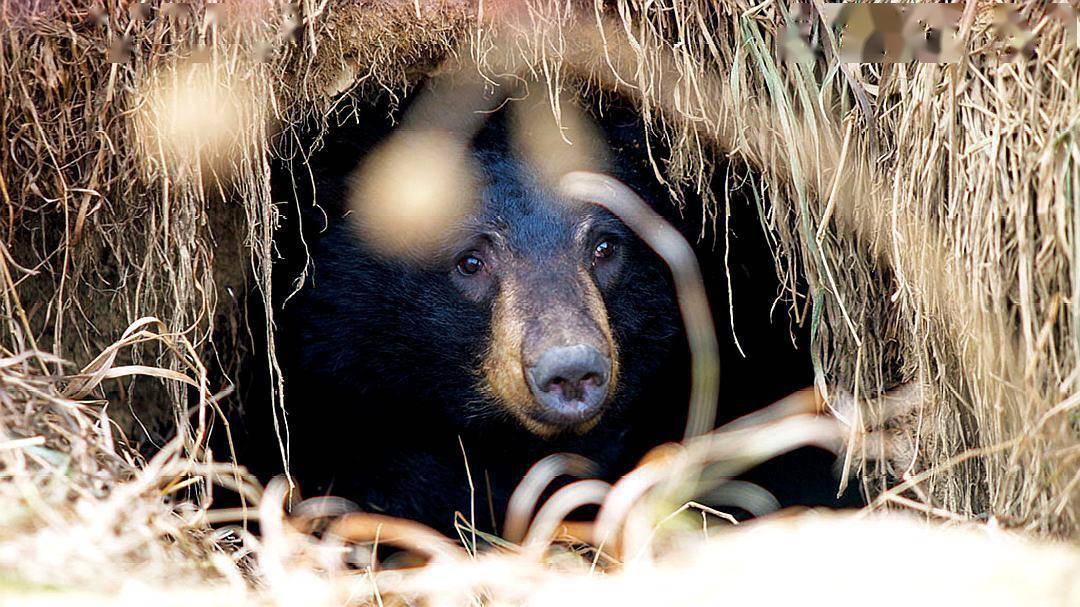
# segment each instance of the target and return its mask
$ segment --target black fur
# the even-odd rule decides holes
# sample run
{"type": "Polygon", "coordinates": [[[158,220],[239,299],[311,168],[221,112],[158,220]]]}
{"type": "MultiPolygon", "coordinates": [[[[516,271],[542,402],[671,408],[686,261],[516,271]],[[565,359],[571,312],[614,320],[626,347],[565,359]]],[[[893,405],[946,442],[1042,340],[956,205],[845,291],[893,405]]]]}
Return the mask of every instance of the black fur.
{"type": "MultiPolygon", "coordinates": [[[[332,494],[349,498],[365,509],[409,517],[448,530],[455,512],[469,513],[473,499],[482,526],[501,521],[507,498],[529,466],[545,455],[569,450],[596,461],[601,475],[611,478],[630,467],[656,439],[658,424],[677,428],[677,412],[685,401],[685,368],[677,365],[680,338],[678,314],[667,272],[659,258],[621,227],[624,261],[618,279],[602,292],[619,352],[620,378],[614,402],[597,427],[583,436],[535,437],[477,389],[476,371],[490,335],[490,306],[466,297],[452,279],[453,258],[418,264],[381,257],[366,246],[341,204],[346,198],[351,165],[334,166],[317,162],[316,199],[328,215],[326,231],[307,231],[312,265],[307,285],[285,305],[279,317],[279,350],[285,375],[293,470],[305,495],[332,494]],[[476,492],[469,490],[466,456],[476,492]]],[[[499,220],[515,250],[541,258],[564,245],[577,219],[510,149],[503,117],[496,114],[473,141],[475,157],[483,176],[480,208],[474,221],[499,220]]],[[[347,151],[348,143],[331,141],[323,154],[350,154],[358,163],[363,151],[347,151]]],[[[313,213],[304,218],[315,224],[319,217],[313,213]]]]}
{"type": "MultiPolygon", "coordinates": [[[[334,129],[323,150],[313,160],[315,190],[303,186],[307,179],[282,172],[275,182],[292,220],[282,231],[278,294],[288,292],[310,249],[311,271],[303,288],[284,304],[278,318],[278,349],[284,371],[293,469],[305,497],[328,494],[349,498],[363,509],[408,517],[450,532],[454,513],[475,511],[479,527],[500,529],[507,499],[527,469],[545,454],[567,451],[581,454],[599,463],[599,476],[613,480],[630,468],[650,446],[677,438],[684,422],[688,388],[687,353],[669,274],[653,253],[623,229],[627,259],[617,280],[602,292],[619,351],[620,379],[614,405],[587,435],[542,439],[530,433],[477,390],[476,369],[490,332],[490,307],[465,297],[451,279],[452,259],[421,266],[382,258],[366,248],[347,214],[348,177],[369,149],[391,129],[379,131],[368,124],[334,129]]],[[[722,254],[704,246],[702,259],[723,344],[723,421],[810,384],[808,356],[792,347],[787,320],[773,321],[769,311],[778,287],[756,220],[744,219],[741,233],[756,235],[734,245],[755,258],[755,264],[732,267],[737,301],[748,310],[739,320],[751,350],[749,359],[738,356],[727,327],[727,296],[722,254]]],[[[508,225],[516,246],[541,254],[546,249],[562,246],[573,220],[508,145],[504,113],[495,113],[473,141],[474,155],[485,176],[480,219],[498,219],[508,225]]],[[[599,119],[612,152],[609,172],[634,188],[694,240],[702,217],[679,215],[656,180],[643,147],[641,123],[632,112],[614,108],[599,119]]],[[[777,493],[783,504],[832,504],[831,456],[805,449],[751,478],[777,493]]],[[[266,407],[248,408],[249,443],[245,460],[265,476],[281,471],[266,407]]]]}

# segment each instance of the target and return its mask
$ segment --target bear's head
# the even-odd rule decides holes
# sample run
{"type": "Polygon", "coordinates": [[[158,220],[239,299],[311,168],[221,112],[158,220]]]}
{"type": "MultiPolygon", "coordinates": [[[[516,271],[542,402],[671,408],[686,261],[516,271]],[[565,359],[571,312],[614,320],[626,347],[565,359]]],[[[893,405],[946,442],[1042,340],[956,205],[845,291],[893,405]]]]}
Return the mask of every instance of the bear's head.
{"type": "Polygon", "coordinates": [[[585,432],[596,423],[619,389],[620,347],[614,335],[608,305],[620,297],[626,280],[632,280],[635,272],[626,266],[636,263],[633,236],[621,223],[600,208],[562,199],[549,188],[543,187],[519,160],[487,151],[478,154],[485,169],[480,210],[465,223],[452,246],[453,269],[448,278],[464,299],[480,305],[489,313],[489,329],[475,373],[478,391],[537,435],[548,435],[563,431],[585,432]]]}
{"type": "MultiPolygon", "coordinates": [[[[334,390],[336,399],[348,398],[372,416],[438,410],[452,425],[476,427],[508,420],[539,437],[582,434],[639,400],[651,374],[671,355],[678,333],[678,315],[666,266],[625,225],[601,207],[564,198],[510,142],[504,125],[494,118],[461,151],[469,157],[473,187],[470,209],[425,242],[423,256],[390,255],[373,244],[387,226],[366,224],[363,213],[346,213],[312,244],[311,284],[292,305],[294,320],[302,327],[301,363],[316,390],[334,390]]],[[[319,196],[355,197],[358,186],[355,172],[335,185],[321,185],[319,196]]],[[[633,172],[612,170],[617,177],[632,183],[633,172]]]]}

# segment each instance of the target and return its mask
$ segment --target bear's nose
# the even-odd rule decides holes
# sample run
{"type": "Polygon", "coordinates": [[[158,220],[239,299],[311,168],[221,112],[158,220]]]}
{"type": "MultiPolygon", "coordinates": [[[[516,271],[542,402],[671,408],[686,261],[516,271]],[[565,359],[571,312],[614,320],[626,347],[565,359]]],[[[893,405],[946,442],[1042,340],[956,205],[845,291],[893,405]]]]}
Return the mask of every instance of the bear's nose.
{"type": "Polygon", "coordinates": [[[533,366],[527,369],[526,374],[531,392],[543,409],[541,416],[546,422],[559,426],[573,426],[589,420],[598,414],[605,399],[611,368],[611,361],[594,347],[582,344],[572,346],[552,347],[544,351],[533,366]]]}

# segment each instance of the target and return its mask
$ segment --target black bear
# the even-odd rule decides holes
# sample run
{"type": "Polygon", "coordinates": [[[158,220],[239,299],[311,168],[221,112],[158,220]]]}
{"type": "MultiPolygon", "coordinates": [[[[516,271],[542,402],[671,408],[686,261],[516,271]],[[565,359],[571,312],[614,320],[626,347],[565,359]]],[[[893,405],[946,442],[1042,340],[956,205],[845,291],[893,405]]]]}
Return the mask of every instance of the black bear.
{"type": "MultiPolygon", "coordinates": [[[[284,374],[291,468],[304,496],[333,495],[348,498],[364,510],[407,517],[452,533],[455,512],[474,515],[478,527],[499,531],[510,495],[530,466],[549,453],[572,452],[594,461],[597,475],[612,481],[630,469],[651,446],[679,438],[685,419],[688,391],[687,349],[669,272],[661,260],[613,216],[599,207],[565,201],[513,135],[512,107],[486,113],[461,148],[471,163],[474,207],[425,245],[421,261],[380,249],[350,200],[356,195],[355,171],[368,154],[401,128],[376,120],[332,129],[321,150],[306,162],[312,178],[284,170],[276,186],[299,218],[280,232],[284,262],[274,272],[284,281],[306,276],[297,293],[285,281],[275,289],[286,297],[277,316],[278,352],[284,374]]],[[[722,253],[703,243],[701,259],[722,340],[722,422],[811,383],[810,357],[794,348],[789,322],[771,317],[779,286],[768,247],[754,213],[747,224],[725,226],[741,236],[722,253]],[[753,337],[740,350],[727,326],[729,287],[747,306],[737,325],[753,337]],[[729,267],[727,255],[743,260],[729,267]]],[[[689,203],[683,216],[659,183],[643,139],[644,125],[632,107],[610,104],[594,115],[607,151],[602,170],[630,186],[693,240],[701,227],[700,203],[689,203]]],[[[802,449],[748,477],[775,493],[781,504],[836,505],[831,454],[802,449]]],[[[247,462],[267,476],[282,470],[267,424],[246,419],[256,445],[273,445],[273,454],[249,448],[247,462]]],[[[256,418],[270,407],[255,407],[245,417],[256,418]]]]}
{"type": "MultiPolygon", "coordinates": [[[[349,498],[364,509],[412,518],[444,530],[452,529],[454,512],[479,511],[477,525],[500,524],[508,497],[531,465],[549,453],[573,452],[591,459],[601,476],[612,477],[627,470],[649,447],[676,436],[686,401],[686,365],[682,363],[680,319],[665,264],[612,215],[600,207],[568,202],[521,155],[509,136],[510,111],[490,115],[468,144],[475,169],[475,208],[442,233],[423,262],[384,253],[365,238],[365,227],[344,201],[354,194],[352,176],[370,142],[330,143],[316,166],[314,198],[327,214],[326,225],[306,232],[311,264],[307,282],[285,305],[278,319],[279,347],[285,381],[292,470],[305,496],[328,494],[349,498]]],[[[615,175],[643,167],[611,166],[615,175]]]]}

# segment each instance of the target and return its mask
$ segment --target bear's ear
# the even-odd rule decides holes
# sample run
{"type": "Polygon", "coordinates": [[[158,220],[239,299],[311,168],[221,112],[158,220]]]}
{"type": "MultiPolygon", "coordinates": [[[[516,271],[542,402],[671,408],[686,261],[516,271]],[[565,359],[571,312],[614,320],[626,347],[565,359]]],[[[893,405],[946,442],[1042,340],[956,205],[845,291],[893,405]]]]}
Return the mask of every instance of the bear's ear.
{"type": "Polygon", "coordinates": [[[448,234],[455,232],[475,209],[477,199],[476,170],[466,142],[450,134],[431,131],[413,131],[403,130],[394,134],[374,150],[349,179],[349,200],[350,216],[365,244],[378,254],[391,258],[399,258],[414,262],[427,262],[439,254],[448,234]]]}
{"type": "Polygon", "coordinates": [[[546,95],[534,95],[511,105],[512,114],[510,139],[515,151],[536,171],[545,184],[554,186],[563,175],[575,171],[605,171],[609,166],[610,153],[603,134],[591,118],[581,108],[579,100],[567,97],[565,92],[560,92],[558,99],[552,100],[546,95]],[[553,112],[553,108],[558,109],[558,117],[553,112]]]}

